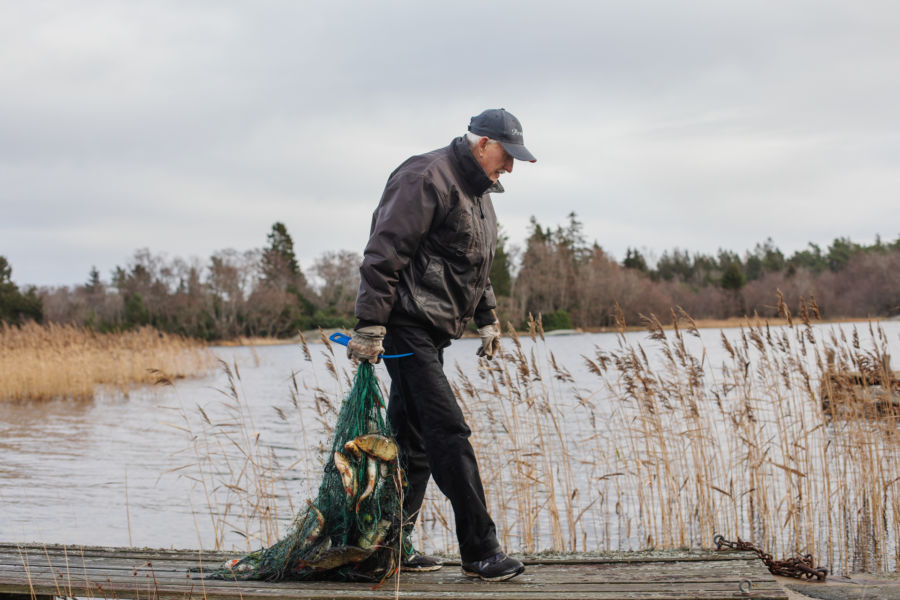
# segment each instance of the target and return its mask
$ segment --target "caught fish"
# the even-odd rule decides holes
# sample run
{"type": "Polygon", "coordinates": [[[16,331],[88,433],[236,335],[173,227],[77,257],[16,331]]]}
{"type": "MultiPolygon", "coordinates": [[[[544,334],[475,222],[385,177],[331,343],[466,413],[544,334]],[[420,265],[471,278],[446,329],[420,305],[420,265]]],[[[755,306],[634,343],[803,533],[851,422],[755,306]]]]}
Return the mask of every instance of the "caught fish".
{"type": "Polygon", "coordinates": [[[373,493],[378,477],[378,463],[370,457],[367,461],[367,484],[365,489],[360,496],[356,505],[356,512],[359,513],[360,504],[373,493]]]}
{"type": "Polygon", "coordinates": [[[309,546],[304,550],[304,554],[306,557],[307,562],[314,562],[320,559],[332,546],[330,538],[326,535],[320,542],[310,547],[309,546]]]}
{"type": "MultiPolygon", "coordinates": [[[[318,538],[324,529],[325,524],[325,520],[324,516],[311,502],[307,500],[309,508],[307,512],[307,518],[311,513],[317,521],[310,532],[306,537],[304,541],[305,545],[312,545],[318,538]]],[[[303,527],[305,527],[306,517],[303,523],[303,527]]]]}
{"type": "Polygon", "coordinates": [[[389,462],[394,460],[397,456],[397,446],[395,442],[389,438],[378,434],[365,434],[354,439],[346,443],[344,448],[359,458],[360,452],[364,452],[381,460],[389,462]]]}
{"type": "Polygon", "coordinates": [[[336,568],[347,564],[359,562],[369,557],[372,553],[372,549],[366,549],[354,546],[339,546],[328,549],[324,552],[314,561],[298,561],[297,568],[310,568],[318,570],[327,570],[336,568]]]}
{"type": "Polygon", "coordinates": [[[359,537],[359,545],[363,548],[372,548],[377,546],[383,542],[390,528],[391,524],[390,520],[382,520],[374,527],[359,537]]]}
{"type": "Polygon", "coordinates": [[[219,569],[227,570],[237,575],[239,575],[251,572],[255,567],[252,561],[247,560],[246,558],[240,559],[235,558],[235,559],[226,560],[219,569]]]}
{"type": "MultiPolygon", "coordinates": [[[[263,551],[259,550],[248,554],[241,558],[237,558],[226,560],[219,568],[220,571],[226,571],[230,574],[225,577],[231,577],[243,575],[253,572],[257,568],[263,551]]],[[[202,567],[189,570],[203,572],[202,567]]],[[[212,577],[216,577],[215,573],[212,577]]]]}
{"type": "Polygon", "coordinates": [[[334,463],[341,477],[342,483],[347,494],[351,498],[355,497],[357,489],[356,478],[353,468],[347,457],[339,452],[334,452],[334,463]]]}
{"type": "Polygon", "coordinates": [[[345,443],[344,447],[344,451],[350,453],[355,459],[359,460],[361,456],[361,452],[360,448],[356,445],[356,439],[349,441],[345,443]]]}

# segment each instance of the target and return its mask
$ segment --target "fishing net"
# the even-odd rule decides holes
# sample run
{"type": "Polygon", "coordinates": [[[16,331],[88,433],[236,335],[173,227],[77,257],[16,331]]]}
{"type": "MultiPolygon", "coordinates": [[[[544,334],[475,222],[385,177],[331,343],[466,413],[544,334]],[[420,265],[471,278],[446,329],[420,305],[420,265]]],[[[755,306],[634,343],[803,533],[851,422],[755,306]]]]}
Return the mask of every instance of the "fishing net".
{"type": "Polygon", "coordinates": [[[209,576],[222,579],[321,579],[347,581],[377,581],[393,575],[398,565],[401,530],[402,487],[405,481],[397,459],[397,447],[382,413],[384,405],[372,364],[362,361],[358,367],[351,391],[342,404],[334,430],[330,455],[325,466],[317,498],[297,514],[287,535],[273,545],[228,563],[209,576]]]}

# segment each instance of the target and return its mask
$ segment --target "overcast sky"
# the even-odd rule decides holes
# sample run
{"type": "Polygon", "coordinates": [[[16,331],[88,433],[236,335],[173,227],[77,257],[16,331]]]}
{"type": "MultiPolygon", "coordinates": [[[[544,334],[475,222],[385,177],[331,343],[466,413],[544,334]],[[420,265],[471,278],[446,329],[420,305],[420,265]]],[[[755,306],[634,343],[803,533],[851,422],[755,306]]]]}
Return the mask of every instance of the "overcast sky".
{"type": "Polygon", "coordinates": [[[512,242],[522,244],[532,214],[545,226],[563,224],[572,210],[583,220],[586,235],[621,261],[630,246],[654,256],[676,247],[712,254],[722,247],[742,253],[769,237],[788,255],[812,241],[826,246],[838,235],[863,243],[900,236],[900,2],[680,1],[516,2],[164,1],[0,1],[0,254],[10,259],[16,284],[54,285],[84,283],[93,264],[107,281],[114,266],[127,264],[136,249],[205,261],[215,250],[261,248],[274,221],[285,222],[304,266],[326,250],[363,250],[371,217],[389,172],[408,156],[446,145],[483,108],[504,107],[520,119],[537,164],[519,163],[502,180],[508,192],[493,197],[498,217],[512,242]]]}

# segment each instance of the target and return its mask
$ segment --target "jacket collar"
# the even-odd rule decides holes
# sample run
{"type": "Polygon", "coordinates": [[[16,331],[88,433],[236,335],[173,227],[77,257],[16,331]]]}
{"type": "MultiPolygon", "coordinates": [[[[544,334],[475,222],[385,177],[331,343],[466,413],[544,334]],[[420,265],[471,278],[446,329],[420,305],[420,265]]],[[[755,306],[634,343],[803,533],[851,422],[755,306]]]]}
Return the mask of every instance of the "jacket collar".
{"type": "Polygon", "coordinates": [[[480,196],[486,192],[501,193],[505,190],[499,182],[492,182],[474,156],[464,136],[452,140],[451,147],[454,164],[462,176],[462,179],[474,194],[480,196]]]}

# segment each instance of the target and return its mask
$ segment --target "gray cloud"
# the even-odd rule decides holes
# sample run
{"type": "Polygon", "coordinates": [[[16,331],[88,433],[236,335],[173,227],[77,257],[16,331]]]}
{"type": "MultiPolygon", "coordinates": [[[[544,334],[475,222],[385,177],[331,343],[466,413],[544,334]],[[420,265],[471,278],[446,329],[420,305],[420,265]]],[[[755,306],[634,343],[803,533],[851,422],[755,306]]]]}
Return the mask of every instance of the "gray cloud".
{"type": "Polygon", "coordinates": [[[508,193],[496,199],[498,215],[513,241],[522,241],[531,214],[545,225],[560,224],[573,209],[585,223],[587,235],[621,258],[629,245],[659,252],[676,246],[710,253],[720,247],[743,251],[770,236],[788,253],[812,241],[824,244],[842,234],[863,241],[900,234],[891,216],[900,180],[896,56],[900,55],[900,9],[892,2],[601,2],[462,2],[433,6],[428,3],[284,2],[34,2],[9,4],[0,30],[0,253],[10,258],[17,283],[54,284],[81,282],[94,263],[105,273],[141,246],[175,255],[206,257],[217,249],[261,246],[273,221],[285,221],[305,263],[327,249],[362,249],[372,211],[388,173],[408,155],[441,146],[464,129],[469,116],[488,106],[504,106],[521,117],[538,163],[518,165],[505,182],[508,193]]]}

